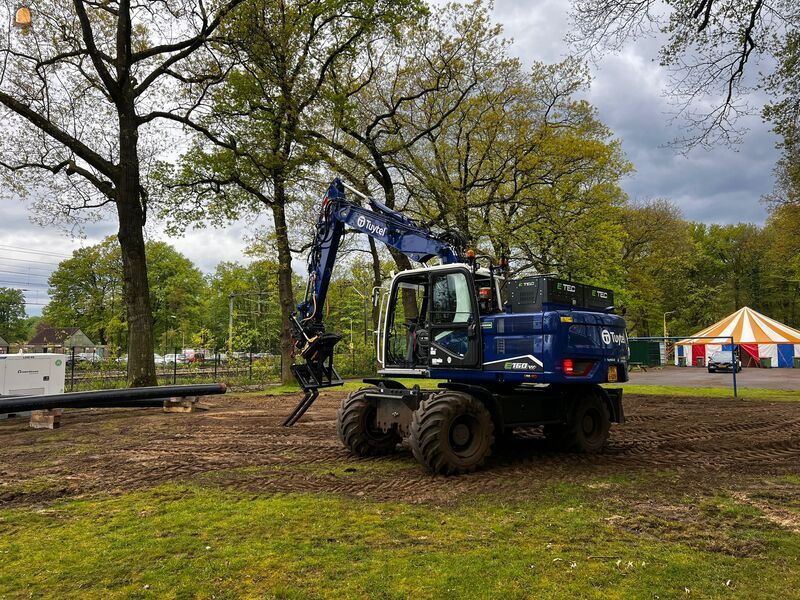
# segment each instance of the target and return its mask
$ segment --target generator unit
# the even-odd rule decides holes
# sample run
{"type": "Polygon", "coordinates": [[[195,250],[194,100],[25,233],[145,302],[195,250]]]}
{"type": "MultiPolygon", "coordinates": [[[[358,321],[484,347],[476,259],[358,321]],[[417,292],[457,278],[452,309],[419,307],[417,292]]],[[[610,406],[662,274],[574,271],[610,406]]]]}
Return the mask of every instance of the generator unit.
{"type": "Polygon", "coordinates": [[[575,309],[594,310],[600,312],[608,312],[612,310],[614,305],[613,291],[608,289],[569,281],[545,275],[535,275],[508,282],[508,301],[510,312],[515,313],[539,312],[544,310],[575,309]]]}
{"type": "MultiPolygon", "coordinates": [[[[26,353],[0,355],[0,396],[32,396],[56,394],[64,393],[65,383],[66,354],[45,354],[26,353]]],[[[0,415],[1,420],[7,415],[0,415]]]]}

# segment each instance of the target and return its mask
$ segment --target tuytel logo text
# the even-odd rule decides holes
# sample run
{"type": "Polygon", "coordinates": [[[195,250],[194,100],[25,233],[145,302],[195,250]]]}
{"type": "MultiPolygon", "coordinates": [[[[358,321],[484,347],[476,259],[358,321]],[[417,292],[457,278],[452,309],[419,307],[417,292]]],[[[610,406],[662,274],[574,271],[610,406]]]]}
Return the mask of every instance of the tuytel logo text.
{"type": "Polygon", "coordinates": [[[376,234],[377,235],[382,236],[386,234],[386,226],[381,226],[372,222],[361,214],[357,219],[356,223],[358,227],[364,229],[368,233],[376,234]]]}

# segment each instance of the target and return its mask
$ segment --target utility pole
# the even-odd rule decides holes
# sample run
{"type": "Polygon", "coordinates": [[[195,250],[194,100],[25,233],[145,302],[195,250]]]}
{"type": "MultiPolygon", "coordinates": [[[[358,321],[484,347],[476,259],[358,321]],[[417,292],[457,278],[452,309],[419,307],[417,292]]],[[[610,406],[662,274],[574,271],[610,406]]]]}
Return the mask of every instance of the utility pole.
{"type": "Polygon", "coordinates": [[[229,315],[228,350],[228,354],[229,360],[232,355],[233,351],[233,320],[234,294],[229,294],[229,315]]]}
{"type": "Polygon", "coordinates": [[[677,311],[668,311],[663,314],[663,325],[664,347],[664,361],[666,364],[669,360],[669,356],[672,351],[672,346],[667,338],[668,338],[667,324],[666,317],[677,311]]]}
{"type": "Polygon", "coordinates": [[[368,328],[367,324],[368,314],[368,295],[365,293],[363,293],[353,284],[350,285],[363,300],[364,316],[364,342],[367,346],[368,338],[368,328]]]}

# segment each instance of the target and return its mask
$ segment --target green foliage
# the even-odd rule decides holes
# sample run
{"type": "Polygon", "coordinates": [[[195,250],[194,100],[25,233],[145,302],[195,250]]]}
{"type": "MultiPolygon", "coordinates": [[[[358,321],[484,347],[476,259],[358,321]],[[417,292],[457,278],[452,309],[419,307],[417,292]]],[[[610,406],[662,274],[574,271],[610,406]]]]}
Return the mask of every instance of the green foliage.
{"type": "Polygon", "coordinates": [[[116,238],[109,237],[99,244],[75,251],[71,258],[61,261],[49,280],[51,300],[42,312],[45,319],[55,327],[78,327],[91,339],[99,344],[124,345],[123,339],[110,340],[109,325],[112,321],[125,321],[125,308],[122,292],[123,283],[121,253],[116,238]]]}
{"type": "Polygon", "coordinates": [[[20,342],[27,341],[30,327],[26,318],[24,294],[21,290],[10,288],[0,287],[0,337],[10,344],[20,342]]]}
{"type": "Polygon", "coordinates": [[[233,351],[262,351],[278,352],[281,321],[277,277],[277,262],[267,259],[257,259],[247,265],[231,262],[219,263],[214,273],[207,278],[208,292],[203,302],[203,313],[202,322],[219,350],[227,349],[229,334],[230,301],[233,294],[233,351]]]}
{"type": "Polygon", "coordinates": [[[778,204],[800,204],[800,33],[796,30],[789,30],[786,35],[785,42],[779,49],[776,56],[778,67],[767,80],[767,89],[776,98],[765,107],[763,113],[765,118],[773,123],[775,133],[781,136],[782,142],[778,145],[784,152],[776,168],[777,181],[775,193],[771,199],[778,204]]]}
{"type": "Polygon", "coordinates": [[[661,199],[647,204],[626,207],[622,212],[625,233],[622,256],[625,277],[624,284],[618,291],[618,304],[626,309],[629,329],[633,335],[661,335],[666,312],[669,333],[676,335],[689,334],[711,324],[745,305],[794,327],[800,327],[800,242],[796,239],[800,226],[800,208],[793,206],[777,207],[764,227],[747,224],[726,225],[687,223],[673,205],[661,199]]]}
{"type": "MultiPolygon", "coordinates": [[[[127,326],[125,306],[122,294],[123,280],[121,254],[115,237],[109,237],[99,244],[75,251],[72,257],[61,262],[49,279],[51,300],[43,312],[43,317],[50,325],[60,327],[77,326],[96,343],[110,346],[114,356],[127,346],[127,326]]],[[[180,336],[193,333],[199,325],[201,313],[200,298],[204,294],[205,284],[201,273],[188,259],[164,242],[151,241],[146,243],[147,263],[155,337],[158,345],[173,347],[180,336]]]]}

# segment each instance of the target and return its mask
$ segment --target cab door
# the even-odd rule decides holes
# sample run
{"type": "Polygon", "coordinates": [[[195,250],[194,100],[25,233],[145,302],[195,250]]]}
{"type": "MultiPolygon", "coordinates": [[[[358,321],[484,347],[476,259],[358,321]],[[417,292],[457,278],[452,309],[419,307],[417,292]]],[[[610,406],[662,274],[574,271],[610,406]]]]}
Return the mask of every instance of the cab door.
{"type": "Polygon", "coordinates": [[[466,368],[473,368],[480,364],[481,350],[480,330],[474,281],[471,273],[463,269],[435,271],[430,274],[429,293],[429,365],[431,369],[466,368]]]}

